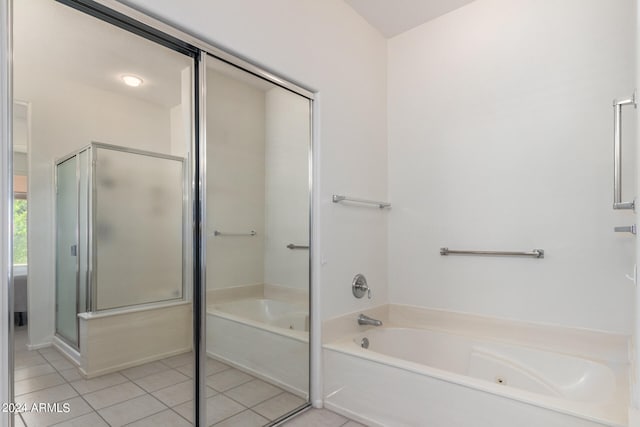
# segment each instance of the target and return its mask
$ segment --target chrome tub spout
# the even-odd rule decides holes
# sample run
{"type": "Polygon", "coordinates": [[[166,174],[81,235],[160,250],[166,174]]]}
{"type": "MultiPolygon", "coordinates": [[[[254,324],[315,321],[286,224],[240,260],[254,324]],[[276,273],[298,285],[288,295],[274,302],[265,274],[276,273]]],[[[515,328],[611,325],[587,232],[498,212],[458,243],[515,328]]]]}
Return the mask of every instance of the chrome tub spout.
{"type": "Polygon", "coordinates": [[[363,314],[360,314],[357,320],[358,324],[363,325],[382,326],[382,321],[375,319],[372,318],[363,314]]]}

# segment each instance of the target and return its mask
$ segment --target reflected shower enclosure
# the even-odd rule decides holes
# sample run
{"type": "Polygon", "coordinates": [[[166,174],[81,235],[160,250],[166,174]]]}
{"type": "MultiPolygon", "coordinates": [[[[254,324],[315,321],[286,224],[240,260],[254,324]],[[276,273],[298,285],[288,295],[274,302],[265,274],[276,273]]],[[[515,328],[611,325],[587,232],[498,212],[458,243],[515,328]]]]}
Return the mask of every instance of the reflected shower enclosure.
{"type": "Polygon", "coordinates": [[[72,346],[78,348],[79,340],[78,313],[91,313],[143,304],[182,299],[184,293],[183,218],[186,212],[184,158],[109,145],[94,143],[56,162],[56,333],[72,346]]]}

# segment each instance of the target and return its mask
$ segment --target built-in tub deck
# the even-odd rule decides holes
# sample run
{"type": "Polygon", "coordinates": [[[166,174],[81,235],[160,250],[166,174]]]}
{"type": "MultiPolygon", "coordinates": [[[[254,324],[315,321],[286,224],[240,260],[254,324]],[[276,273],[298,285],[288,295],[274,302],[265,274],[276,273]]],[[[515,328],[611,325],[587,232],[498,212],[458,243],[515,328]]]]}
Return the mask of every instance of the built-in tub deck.
{"type": "Polygon", "coordinates": [[[385,326],[377,328],[367,327],[324,343],[325,406],[372,425],[439,425],[446,419],[452,420],[448,426],[468,425],[494,427],[515,425],[576,426],[626,426],[629,399],[627,337],[588,331],[551,328],[482,318],[454,313],[419,313],[419,308],[392,306],[387,313],[380,311],[373,315],[384,318],[385,326]]]}

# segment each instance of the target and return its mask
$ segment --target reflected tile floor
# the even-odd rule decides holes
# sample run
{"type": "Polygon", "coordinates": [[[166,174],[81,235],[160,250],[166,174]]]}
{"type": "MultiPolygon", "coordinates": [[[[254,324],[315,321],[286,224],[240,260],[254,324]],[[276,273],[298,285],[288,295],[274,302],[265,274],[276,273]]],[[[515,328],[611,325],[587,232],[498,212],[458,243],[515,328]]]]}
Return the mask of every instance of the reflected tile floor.
{"type": "MultiPolygon", "coordinates": [[[[27,412],[16,416],[15,426],[36,427],[47,426],[72,427],[131,426],[190,426],[193,422],[193,390],[192,353],[187,353],[87,380],[83,379],[76,368],[53,347],[30,351],[26,349],[27,333],[24,327],[15,329],[15,384],[16,402],[23,403],[30,408],[33,403],[68,403],[71,409],[68,413],[60,412],[47,413],[27,412]]],[[[277,387],[218,361],[209,359],[207,365],[206,395],[207,399],[207,425],[219,427],[240,427],[263,426],[304,403],[302,399],[277,387]]],[[[361,425],[329,411],[313,409],[284,424],[290,427],[302,426],[353,427],[361,425]]]]}

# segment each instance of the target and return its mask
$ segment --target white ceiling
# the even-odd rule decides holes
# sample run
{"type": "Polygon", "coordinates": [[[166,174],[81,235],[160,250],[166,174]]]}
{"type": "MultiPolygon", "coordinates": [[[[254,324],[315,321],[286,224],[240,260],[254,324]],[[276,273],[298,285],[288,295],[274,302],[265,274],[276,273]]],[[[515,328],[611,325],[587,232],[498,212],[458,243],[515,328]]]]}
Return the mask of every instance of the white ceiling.
{"type": "Polygon", "coordinates": [[[345,0],[351,7],[368,21],[371,25],[379,30],[385,37],[390,38],[463,6],[474,0],[345,0]]]}
{"type": "Polygon", "coordinates": [[[181,103],[181,71],[191,64],[190,58],[77,11],[60,3],[48,0],[14,1],[14,62],[15,98],[24,101],[28,101],[28,86],[36,81],[42,84],[55,85],[62,80],[71,80],[78,84],[137,98],[166,107],[172,107],[181,103]],[[125,86],[119,77],[127,73],[138,75],[145,81],[138,89],[125,86]]]}

